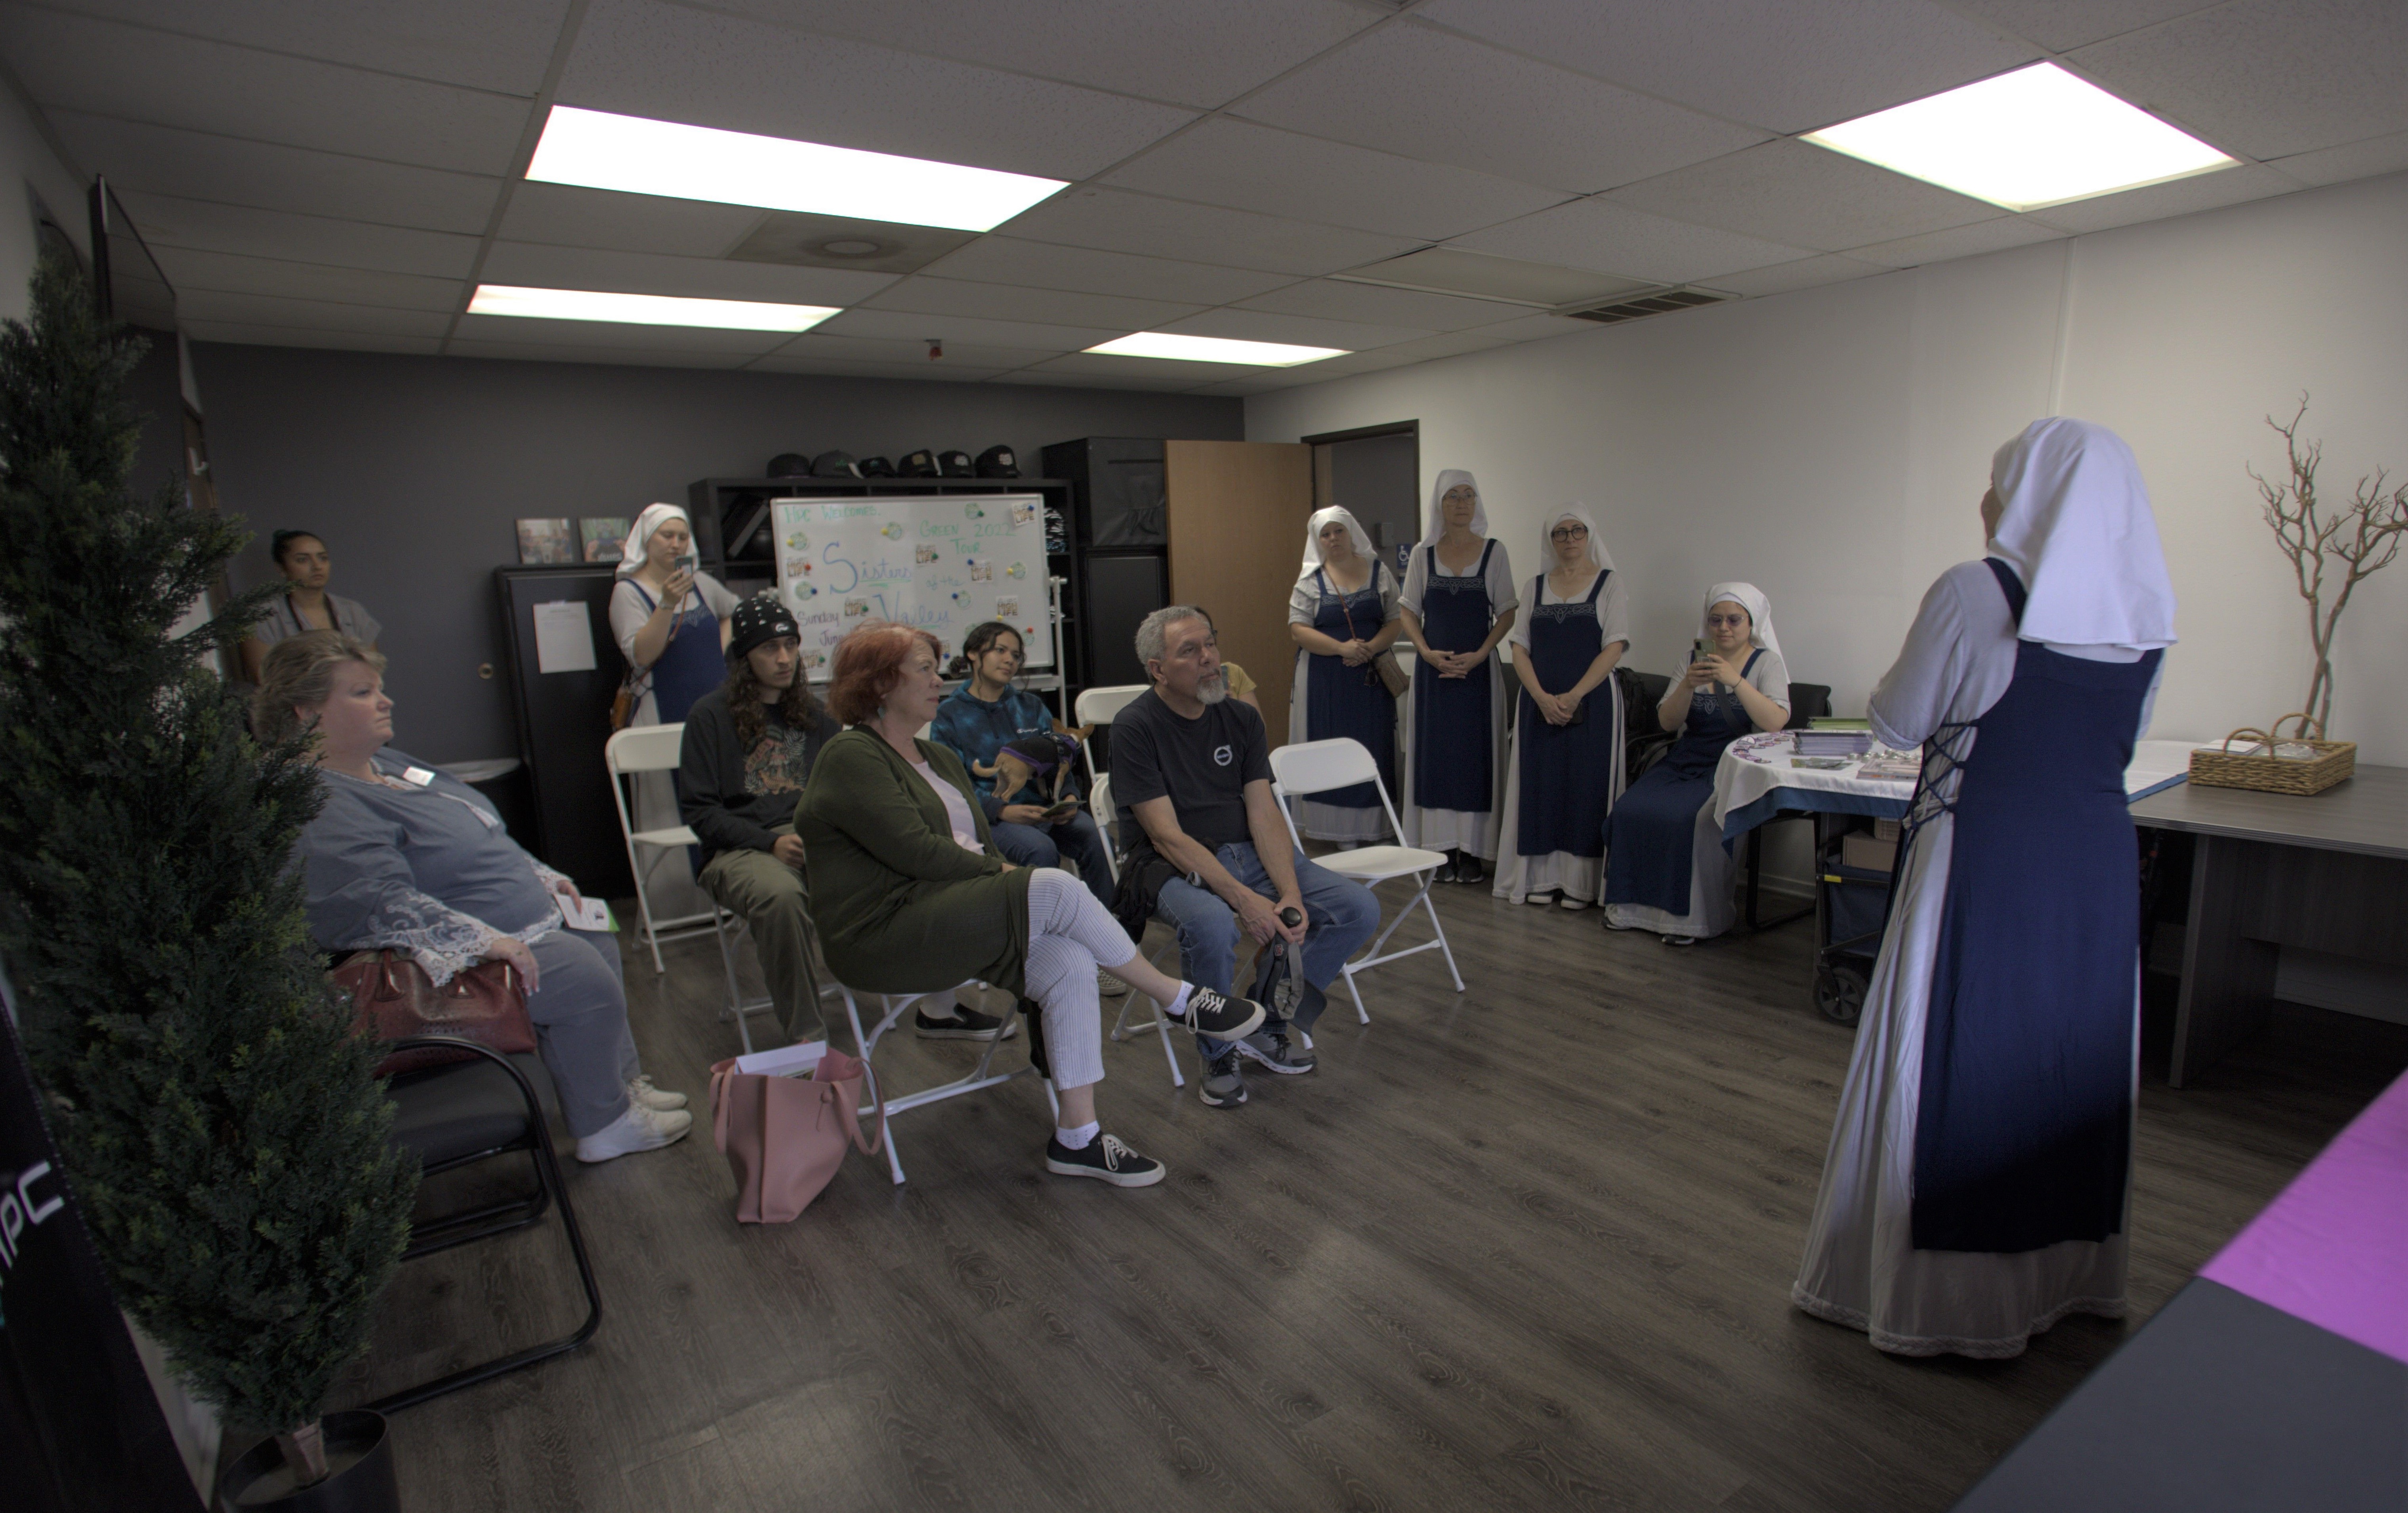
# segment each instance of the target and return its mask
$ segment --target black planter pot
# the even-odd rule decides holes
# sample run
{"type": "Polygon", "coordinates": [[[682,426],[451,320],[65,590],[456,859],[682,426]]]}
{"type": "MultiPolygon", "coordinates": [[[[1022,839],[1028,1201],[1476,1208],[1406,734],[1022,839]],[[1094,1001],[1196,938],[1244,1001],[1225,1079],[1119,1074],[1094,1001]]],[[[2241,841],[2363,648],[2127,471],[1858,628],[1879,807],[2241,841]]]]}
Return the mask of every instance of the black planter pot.
{"type": "Polygon", "coordinates": [[[324,1446],[330,1468],[326,1480],[295,1491],[282,1454],[274,1437],[263,1440],[221,1472],[218,1488],[221,1507],[230,1510],[258,1510],[262,1513],[398,1513],[398,1499],[386,1421],[383,1415],[363,1409],[328,1413],[322,1420],[324,1446]]]}

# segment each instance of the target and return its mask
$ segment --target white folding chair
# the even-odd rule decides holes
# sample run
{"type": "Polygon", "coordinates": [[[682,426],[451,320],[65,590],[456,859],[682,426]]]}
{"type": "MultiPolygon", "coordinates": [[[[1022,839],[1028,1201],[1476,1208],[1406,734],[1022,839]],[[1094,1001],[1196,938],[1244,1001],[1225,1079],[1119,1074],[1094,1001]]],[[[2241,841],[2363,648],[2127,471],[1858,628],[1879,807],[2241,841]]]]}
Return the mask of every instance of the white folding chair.
{"type": "MultiPolygon", "coordinates": [[[[1431,949],[1441,950],[1457,993],[1466,991],[1429,894],[1436,869],[1445,862],[1442,852],[1400,845],[1378,845],[1314,858],[1323,868],[1374,889],[1387,881],[1411,876],[1419,883],[1416,894],[1375,939],[1362,959],[1346,963],[1342,970],[1361,1022],[1368,1023],[1368,1015],[1355,978],[1358,972],[1431,949]],[[1381,950],[1417,904],[1427,912],[1433,927],[1434,939],[1383,956],[1381,950]]],[[[1274,790],[1297,849],[1302,849],[1289,800],[1367,782],[1375,785],[1392,834],[1402,837],[1400,825],[1374,759],[1362,744],[1348,737],[1287,745],[1269,752],[1274,790]]]]}
{"type": "MultiPolygon", "coordinates": [[[[1158,1030],[1174,1087],[1183,1087],[1183,1078],[1170,1036],[1167,1018],[1151,997],[1131,986],[1127,991],[1110,1036],[1116,1043],[1153,1028],[1158,1030]],[[1131,1009],[1140,998],[1154,1006],[1154,1017],[1147,1022],[1132,1025],[1128,1022],[1131,1009]]],[[[1118,875],[1118,844],[1109,772],[1096,778],[1093,792],[1093,814],[1105,840],[1108,856],[1112,859],[1115,879],[1118,875]]],[[[1159,969],[1167,970],[1158,960],[1153,963],[1159,969]]]]}
{"type": "MultiPolygon", "coordinates": [[[[1076,724],[1108,727],[1122,710],[1148,691],[1149,685],[1108,685],[1083,690],[1073,706],[1076,724]]],[[[1099,774],[1095,764],[1093,740],[1081,742],[1082,757],[1086,768],[1091,798],[1091,810],[1100,826],[1104,826],[1114,880],[1118,878],[1119,860],[1109,825],[1110,810],[1100,797],[1095,796],[1108,775],[1099,774]]]]}
{"type": "Polygon", "coordinates": [[[911,1109],[1003,1084],[1022,1076],[1038,1076],[1045,1090],[1050,1106],[1058,1120],[1059,1104],[1052,1079],[1032,1063],[1002,1074],[990,1073],[990,1064],[1002,1040],[1000,1032],[986,1044],[975,1068],[966,1077],[928,1089],[892,1098],[882,1091],[875,1069],[875,1049],[906,1011],[924,1000],[946,1001],[965,988],[982,988],[986,985],[971,979],[944,988],[902,993],[856,994],[853,989],[838,981],[823,991],[841,997],[864,1068],[864,1080],[870,1104],[862,1112],[886,1120],[885,1148],[894,1184],[900,1185],[906,1180],[891,1122],[897,1115],[911,1109]],[[866,1033],[859,1010],[859,996],[876,996],[881,1016],[866,1033]]]}
{"type": "Polygon", "coordinates": [[[632,727],[614,733],[606,743],[605,758],[637,893],[641,932],[654,959],[656,975],[666,973],[659,943],[698,935],[709,930],[719,948],[726,987],[726,1004],[721,1018],[734,1018],[746,1053],[752,1052],[747,1016],[772,1007],[769,998],[744,1000],[738,980],[728,930],[744,922],[714,902],[709,911],[659,921],[653,919],[645,884],[646,858],[698,844],[698,837],[684,824],[638,832],[632,827],[633,784],[638,773],[674,770],[680,764],[683,724],[680,723],[632,727]]]}

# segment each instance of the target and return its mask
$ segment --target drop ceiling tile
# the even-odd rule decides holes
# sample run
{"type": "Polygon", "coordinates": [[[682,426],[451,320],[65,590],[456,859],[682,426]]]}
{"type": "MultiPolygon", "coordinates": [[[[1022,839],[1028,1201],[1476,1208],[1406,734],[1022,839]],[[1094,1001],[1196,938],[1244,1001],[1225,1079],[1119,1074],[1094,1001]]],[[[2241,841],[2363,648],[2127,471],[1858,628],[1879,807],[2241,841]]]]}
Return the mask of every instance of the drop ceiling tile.
{"type": "Polygon", "coordinates": [[[353,304],[452,312],[466,304],[464,280],[241,256],[159,245],[152,250],[171,286],[180,293],[205,290],[225,293],[268,294],[353,304]]]}
{"type": "Polygon", "coordinates": [[[1494,336],[1516,342],[1593,331],[1598,328],[1596,322],[1546,314],[1534,314],[1462,334],[1468,335],[1494,336]]]}
{"type": "Polygon", "coordinates": [[[372,307],[292,297],[197,290],[178,293],[179,320],[385,335],[440,337],[452,319],[448,311],[372,307]]]}
{"type": "Polygon", "coordinates": [[[1219,117],[1160,145],[1104,178],[1106,183],[1201,202],[1420,239],[1440,239],[1540,209],[1563,198],[1560,193],[1484,174],[1265,127],[1219,117]]]}
{"type": "Polygon", "coordinates": [[[1062,352],[1081,350],[1126,334],[1124,330],[1072,327],[959,316],[940,316],[854,307],[813,328],[819,334],[922,341],[936,339],[1062,352]]]}
{"type": "Polygon", "coordinates": [[[2408,132],[2401,132],[2276,160],[2271,165],[2288,177],[2312,185],[2334,184],[2408,169],[2408,132]]]}
{"type": "Polygon", "coordinates": [[[1718,277],[1709,281],[1711,288],[1748,297],[1758,297],[1894,271],[1884,266],[1837,255],[1823,255],[1746,272],[1718,277]]]}
{"type": "Polygon", "coordinates": [[[67,111],[46,112],[82,167],[107,177],[120,192],[134,190],[236,206],[475,236],[482,235],[503,184],[499,178],[398,164],[67,111]]]}
{"type": "Polygon", "coordinates": [[[760,208],[523,180],[514,184],[497,233],[504,240],[694,258],[721,258],[768,214],[760,208]]]}
{"type": "Polygon", "coordinates": [[[794,333],[645,325],[601,321],[538,319],[463,314],[453,329],[453,340],[635,351],[653,350],[761,355],[781,347],[794,336],[794,333]]]}
{"type": "Polygon", "coordinates": [[[474,236],[251,208],[131,192],[120,195],[142,237],[151,245],[434,277],[464,278],[472,266],[479,241],[474,236]]]}
{"type": "Polygon", "coordinates": [[[814,328],[771,352],[770,357],[814,356],[831,361],[922,367],[932,373],[964,366],[992,372],[1024,365],[1062,354],[1059,348],[1041,349],[954,341],[946,342],[942,358],[929,359],[926,340],[888,337],[867,337],[824,334],[824,328],[814,328]]]}
{"type": "Polygon", "coordinates": [[[839,307],[855,303],[894,281],[892,275],[514,242],[495,241],[478,277],[485,283],[839,307]]]}
{"type": "Polygon", "coordinates": [[[2064,52],[2206,8],[2221,0],[1965,0],[1956,7],[1994,24],[2009,34],[2053,51],[2064,52]]]}
{"type": "Polygon", "coordinates": [[[1443,333],[1282,371],[1295,375],[1318,371],[1327,376],[1426,362],[1512,344],[1529,337],[1501,333],[1501,327],[1493,327],[1443,333]]]}
{"type": "Polygon", "coordinates": [[[567,7],[567,0],[514,0],[504,6],[482,0],[414,0],[408,6],[327,5],[317,0],[75,0],[75,8],[84,13],[269,51],[529,97],[537,93],[567,7]]]}
{"type": "Polygon", "coordinates": [[[1373,324],[1227,307],[1192,316],[1154,329],[1182,335],[1334,348],[1354,352],[1435,334],[1427,328],[1373,324]]]}
{"type": "Polygon", "coordinates": [[[562,104],[1067,179],[1088,177],[1195,119],[1191,111],[1070,85],[804,33],[746,18],[640,0],[594,0],[555,96],[562,104]]]}
{"type": "Polygon", "coordinates": [[[301,329],[251,323],[182,320],[179,323],[184,334],[191,341],[318,349],[333,349],[434,355],[442,346],[437,338],[361,333],[301,329]]]}
{"type": "Polygon", "coordinates": [[[863,307],[914,312],[933,317],[958,315],[1046,324],[1134,331],[1150,328],[1199,311],[1197,305],[913,276],[900,280],[861,303],[863,307]]]}
{"type": "Polygon", "coordinates": [[[1437,0],[1415,14],[1504,47],[1703,111],[1784,134],[1811,130],[1961,85],[2037,57],[2037,51],[1926,0],[1854,0],[1847,4],[1799,5],[1794,0],[1721,0],[1710,5],[1664,5],[1656,0],[1437,0]]]}
{"type": "Polygon", "coordinates": [[[1578,201],[1453,240],[1449,246],[1659,283],[1685,282],[1797,257],[1809,250],[1654,215],[1603,198],[1578,201]]]}
{"type": "Polygon", "coordinates": [[[1412,250],[1419,241],[1098,187],[1075,187],[1038,206],[996,230],[1014,238],[1197,262],[1226,267],[1310,276],[1340,270],[1412,250]]]}
{"type": "Polygon", "coordinates": [[[1381,20],[1379,9],[1330,0],[1224,0],[1205,6],[1132,5],[1111,0],[921,0],[910,5],[864,6],[853,0],[720,0],[722,7],[814,31],[1111,91],[1207,107],[1216,107],[1381,20]]]}
{"type": "Polygon", "coordinates": [[[2216,172],[2031,212],[2028,219],[2071,232],[2085,233],[2192,213],[2293,192],[2301,185],[2271,167],[2246,164],[2216,172]]]}
{"type": "Polygon", "coordinates": [[[1007,367],[966,367],[933,364],[918,369],[907,363],[887,363],[845,361],[810,353],[799,355],[774,353],[745,364],[745,372],[785,373],[933,382],[979,382],[1012,370],[1007,367]]]}
{"type": "Polygon", "coordinates": [[[1284,286],[1293,280],[1288,275],[1213,266],[1204,264],[1063,246],[992,234],[977,238],[922,271],[933,277],[1211,306],[1241,299],[1284,286]]]}
{"type": "Polygon", "coordinates": [[[443,346],[444,355],[494,360],[563,362],[656,367],[732,370],[747,366],[752,360],[742,352],[703,351],[648,347],[616,347],[579,344],[463,339],[455,337],[443,346]]]}
{"type": "Polygon", "coordinates": [[[1023,385],[1092,390],[1179,393],[1192,392],[1197,385],[1193,378],[1160,375],[1134,375],[1116,377],[1077,372],[1051,372],[1037,368],[1025,368],[998,375],[987,382],[1004,385],[1023,385]]]}
{"type": "Polygon", "coordinates": [[[1235,107],[1240,116],[1296,131],[1578,193],[1599,191],[1739,150],[1767,135],[1409,21],[1380,30],[1322,58],[1235,107]]]}
{"type": "Polygon", "coordinates": [[[2026,217],[2009,215],[1966,226],[1847,250],[1850,258],[1894,267],[1907,267],[1994,251],[2052,239],[2061,235],[2056,229],[2026,217]]]}
{"type": "Polygon", "coordinates": [[[0,7],[0,50],[41,106],[404,164],[493,176],[507,172],[526,122],[530,105],[524,100],[180,36],[23,6],[0,7]]]}
{"type": "Polygon", "coordinates": [[[2398,0],[2240,0],[2233,4],[2074,52],[2071,59],[2120,95],[2176,121],[2226,150],[2265,161],[2408,128],[2408,7],[2398,0]]]}
{"type": "Polygon", "coordinates": [[[1778,140],[1612,192],[1610,200],[1638,209],[1784,244],[1826,251],[1928,233],[1995,218],[1999,207],[1802,141],[1778,140]]]}
{"type": "Polygon", "coordinates": [[[1528,312],[1529,306],[1325,279],[1298,283],[1241,302],[1242,308],[1378,324],[1418,327],[1426,330],[1449,331],[1491,324],[1528,312]]]}
{"type": "Polygon", "coordinates": [[[1012,377],[1058,378],[1096,385],[1186,388],[1243,376],[1250,371],[1248,365],[1124,357],[1089,353],[1070,353],[1020,370],[1012,377]]]}

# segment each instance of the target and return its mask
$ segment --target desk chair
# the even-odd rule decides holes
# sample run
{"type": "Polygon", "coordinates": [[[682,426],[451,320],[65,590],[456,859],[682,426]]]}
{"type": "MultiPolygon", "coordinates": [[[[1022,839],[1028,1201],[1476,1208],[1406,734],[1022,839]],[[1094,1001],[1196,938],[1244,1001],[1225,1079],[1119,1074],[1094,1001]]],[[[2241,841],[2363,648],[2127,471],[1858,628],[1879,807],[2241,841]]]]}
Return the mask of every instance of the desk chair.
{"type": "Polygon", "coordinates": [[[666,973],[659,942],[699,935],[707,929],[716,941],[722,960],[727,1000],[721,1018],[736,1020],[745,1053],[752,1053],[747,1017],[773,1006],[770,998],[743,999],[737,978],[728,930],[743,928],[743,921],[713,902],[708,912],[664,921],[653,919],[645,884],[645,857],[700,844],[691,828],[682,824],[638,832],[632,829],[633,785],[638,773],[675,770],[680,764],[683,724],[680,723],[630,727],[613,734],[604,748],[619,823],[631,865],[643,935],[654,960],[656,975],[666,973]]]}
{"type": "Polygon", "coordinates": [[[1044,1086],[1050,1106],[1058,1118],[1059,1106],[1048,1068],[1044,1063],[1038,1023],[1033,1014],[1029,1030],[1030,1064],[1001,1074],[990,1074],[990,1064],[1002,1040],[1000,1033],[987,1042],[974,1069],[965,1078],[901,1096],[890,1096],[882,1089],[875,1068],[875,1049],[906,1011],[924,1000],[948,1002],[964,988],[984,988],[984,983],[968,980],[946,987],[905,992],[859,993],[838,981],[823,990],[823,995],[833,991],[843,1003],[864,1068],[864,1084],[872,1105],[862,1111],[886,1121],[884,1144],[894,1184],[900,1185],[906,1181],[891,1120],[910,1109],[1000,1085],[1025,1075],[1037,1077],[1044,1086]],[[858,1002],[864,995],[877,998],[880,1017],[866,1031],[858,1002]]]}
{"type": "MultiPolygon", "coordinates": [[[[1109,1038],[1117,1043],[1152,1028],[1157,1029],[1175,1088],[1183,1088],[1183,1078],[1170,1036],[1168,1023],[1158,1004],[1131,985],[1127,991],[1109,1038]],[[1145,1022],[1133,1025],[1128,1022],[1131,1009],[1140,998],[1152,1005],[1154,1017],[1145,1022]]],[[[1119,843],[1109,772],[1095,779],[1093,793],[1093,812],[1106,842],[1108,857],[1112,859],[1114,876],[1117,880],[1119,843]]],[[[1159,960],[1154,961],[1157,969],[1167,970],[1159,960]]]]}
{"type": "Polygon", "coordinates": [[[588,1308],[584,1321],[566,1336],[441,1376],[364,1406],[377,1412],[391,1413],[581,1348],[598,1330],[602,1306],[595,1277],[556,1159],[542,1105],[529,1076],[547,1076],[534,1055],[508,1056],[466,1039],[431,1035],[394,1041],[387,1049],[450,1049],[472,1053],[469,1060],[393,1077],[385,1090],[396,1111],[387,1142],[414,1150],[427,1178],[522,1150],[528,1155],[538,1183],[532,1193],[414,1223],[403,1257],[404,1262],[534,1224],[556,1203],[588,1308]]]}
{"type": "MultiPolygon", "coordinates": [[[[1322,867],[1371,888],[1400,878],[1412,878],[1419,885],[1415,895],[1374,940],[1363,958],[1341,968],[1362,1023],[1369,1022],[1355,975],[1375,966],[1432,949],[1441,950],[1457,993],[1466,990],[1428,892],[1437,868],[1445,863],[1443,852],[1395,844],[1336,852],[1314,859],[1322,867]],[[1383,956],[1380,951],[1417,905],[1428,913],[1434,931],[1433,939],[1383,956]]],[[[1401,828],[1374,758],[1364,746],[1349,737],[1286,745],[1269,752],[1274,792],[1297,849],[1302,849],[1289,799],[1369,782],[1375,786],[1392,833],[1401,837],[1401,828]]]]}

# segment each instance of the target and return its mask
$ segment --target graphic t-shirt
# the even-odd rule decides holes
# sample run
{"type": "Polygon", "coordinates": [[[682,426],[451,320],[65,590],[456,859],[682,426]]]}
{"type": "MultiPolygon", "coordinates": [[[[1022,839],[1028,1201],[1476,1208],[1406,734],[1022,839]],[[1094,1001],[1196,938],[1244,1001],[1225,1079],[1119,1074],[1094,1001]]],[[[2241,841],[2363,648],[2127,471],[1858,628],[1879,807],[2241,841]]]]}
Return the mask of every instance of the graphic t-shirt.
{"type": "Polygon", "coordinates": [[[1210,849],[1253,839],[1243,801],[1246,783],[1270,779],[1266,728],[1259,713],[1233,697],[1207,707],[1198,719],[1184,720],[1150,690],[1122,711],[1112,724],[1110,756],[1118,822],[1124,841],[1132,845],[1144,834],[1133,812],[1135,805],[1168,796],[1171,801],[1181,830],[1210,849]]]}

